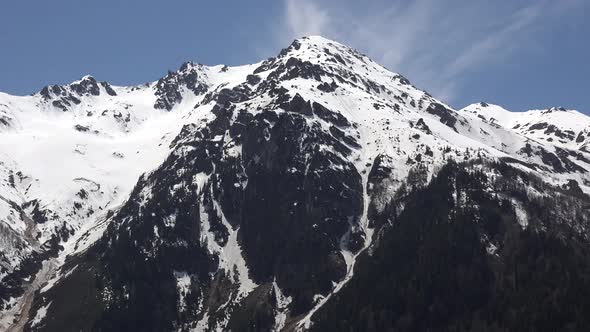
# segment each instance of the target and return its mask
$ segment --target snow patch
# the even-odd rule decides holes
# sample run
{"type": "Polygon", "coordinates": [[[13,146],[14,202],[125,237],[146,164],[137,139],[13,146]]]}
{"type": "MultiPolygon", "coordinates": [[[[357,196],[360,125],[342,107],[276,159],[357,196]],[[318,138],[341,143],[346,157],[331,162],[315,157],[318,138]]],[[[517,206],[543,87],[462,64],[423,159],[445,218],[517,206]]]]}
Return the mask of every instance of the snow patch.
{"type": "Polygon", "coordinates": [[[178,307],[180,312],[186,311],[186,303],[185,298],[190,290],[191,282],[192,284],[191,277],[184,271],[174,271],[173,274],[176,281],[176,286],[179,298],[178,307]]]}
{"type": "Polygon", "coordinates": [[[48,311],[48,309],[52,302],[49,302],[48,304],[40,308],[39,309],[36,314],[34,318],[31,322],[31,326],[34,327],[36,326],[45,318],[48,311]]]}

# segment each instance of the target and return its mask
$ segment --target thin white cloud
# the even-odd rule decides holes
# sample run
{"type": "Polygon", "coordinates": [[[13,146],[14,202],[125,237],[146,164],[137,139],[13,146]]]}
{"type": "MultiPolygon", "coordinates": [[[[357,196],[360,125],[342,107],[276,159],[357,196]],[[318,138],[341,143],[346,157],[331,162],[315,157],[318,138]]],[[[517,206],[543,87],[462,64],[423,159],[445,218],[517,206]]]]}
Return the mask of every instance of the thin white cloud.
{"type": "Polygon", "coordinates": [[[287,33],[289,37],[296,38],[308,35],[320,35],[326,32],[326,28],[329,27],[330,21],[327,12],[312,1],[302,0],[304,1],[292,0],[286,0],[285,7],[285,19],[287,26],[287,33]]]}
{"type": "Polygon", "coordinates": [[[562,16],[585,5],[583,0],[532,0],[524,2],[525,6],[510,2],[471,1],[451,0],[447,1],[431,0],[418,0],[368,1],[360,4],[356,1],[316,0],[284,0],[284,16],[277,31],[281,45],[285,45],[285,40],[307,35],[323,35],[359,49],[392,70],[403,73],[418,86],[426,89],[439,98],[453,102],[457,92],[461,87],[461,77],[479,67],[498,63],[526,48],[530,40],[562,16]]]}

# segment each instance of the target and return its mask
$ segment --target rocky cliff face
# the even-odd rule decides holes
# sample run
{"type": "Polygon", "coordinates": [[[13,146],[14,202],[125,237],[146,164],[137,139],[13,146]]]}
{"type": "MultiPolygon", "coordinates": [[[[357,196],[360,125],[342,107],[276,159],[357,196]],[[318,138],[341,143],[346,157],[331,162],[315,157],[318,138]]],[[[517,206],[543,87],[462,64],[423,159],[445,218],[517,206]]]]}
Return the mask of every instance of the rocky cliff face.
{"type": "Polygon", "coordinates": [[[253,65],[238,67],[210,67],[189,63],[154,83],[133,87],[115,87],[88,77],[67,86],[46,88],[31,97],[0,96],[0,115],[5,119],[0,136],[25,142],[25,153],[8,148],[3,166],[7,181],[2,188],[0,235],[3,247],[0,298],[3,328],[16,324],[28,330],[282,331],[310,329],[327,330],[397,330],[507,328],[586,327],[584,300],[575,291],[588,288],[584,262],[588,252],[588,172],[590,160],[583,141],[590,122],[587,117],[574,111],[549,110],[514,113],[483,103],[457,111],[347,46],[319,37],[298,39],[274,57],[253,65]],[[36,166],[34,153],[50,152],[36,156],[50,162],[60,157],[68,163],[64,171],[53,162],[48,173],[36,166]],[[34,138],[41,133],[49,138],[41,142],[34,138]],[[58,123],[58,130],[45,124],[58,123]]]}

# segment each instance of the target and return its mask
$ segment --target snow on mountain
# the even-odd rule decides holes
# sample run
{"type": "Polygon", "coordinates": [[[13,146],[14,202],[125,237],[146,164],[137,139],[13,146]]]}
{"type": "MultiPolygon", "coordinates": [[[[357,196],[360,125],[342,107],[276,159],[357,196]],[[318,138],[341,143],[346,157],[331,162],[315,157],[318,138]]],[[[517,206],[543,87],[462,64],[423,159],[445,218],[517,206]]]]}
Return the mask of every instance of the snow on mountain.
{"type": "Polygon", "coordinates": [[[174,81],[173,86],[177,88],[177,81],[198,71],[199,80],[214,88],[225,86],[230,87],[245,79],[245,71],[251,70],[252,66],[229,68],[221,66],[209,67],[187,63],[177,72],[169,73],[166,79],[136,87],[113,87],[104,82],[98,83],[91,75],[67,85],[47,87],[33,96],[21,97],[0,94],[0,108],[12,121],[1,133],[0,149],[3,162],[12,165],[11,171],[21,174],[15,180],[21,187],[19,205],[33,201],[43,210],[48,210],[53,213],[43,225],[41,242],[46,241],[52,230],[66,219],[67,228],[75,228],[91,215],[117,206],[125,199],[141,174],[161,163],[168,152],[170,142],[189,119],[200,116],[193,108],[203,96],[193,94],[191,90],[181,89],[178,100],[167,100],[175,108],[183,109],[178,112],[166,112],[156,107],[161,89],[167,89],[168,80],[174,81]],[[77,100],[66,105],[65,100],[77,100]],[[52,221],[60,219],[59,224],[52,221]]]}
{"type": "MultiPolygon", "coordinates": [[[[158,261],[171,271],[180,311],[185,312],[188,304],[197,305],[199,312],[187,313],[178,326],[226,329],[232,322],[230,317],[241,301],[254,301],[250,295],[272,294],[278,304],[272,317],[279,328],[310,328],[313,315],[352,279],[357,257],[372,245],[376,226],[370,216],[384,210],[399,189],[407,184],[408,175],[420,171],[428,181],[447,160],[500,160],[557,186],[568,186],[589,193],[590,154],[586,151],[589,118],[579,112],[555,109],[517,113],[481,102],[457,111],[416,87],[401,75],[391,72],[354,49],[321,37],[314,36],[298,39],[276,56],[256,64],[235,67],[206,66],[189,62],[155,82],[129,87],[112,86],[88,76],[64,86],[48,86],[32,96],[19,97],[0,93],[0,243],[2,247],[0,279],[14,275],[14,285],[0,293],[0,329],[10,325],[19,308],[32,301],[32,294],[24,292],[42,260],[57,264],[57,272],[48,276],[42,294],[54,294],[71,273],[82,273],[68,265],[75,253],[83,258],[87,249],[112,258],[114,268],[123,252],[158,261]],[[309,266],[286,253],[276,252],[287,271],[274,271],[253,254],[265,234],[254,226],[266,227],[261,221],[274,218],[300,218],[311,223],[291,230],[303,240],[314,234],[310,248],[318,247],[309,266]],[[281,205],[280,211],[247,208],[279,194],[268,178],[290,186],[275,203],[281,205]],[[208,262],[199,267],[158,255],[162,252],[185,254],[175,243],[208,262]],[[26,279],[15,275],[34,251],[40,253],[26,279]],[[319,279],[297,274],[297,284],[287,274],[305,270],[324,275],[319,279]],[[177,224],[200,235],[195,239],[184,233],[176,234],[177,224]],[[221,284],[227,288],[223,296],[214,297],[221,284]],[[116,242],[129,235],[133,245],[116,242]],[[197,230],[185,220],[199,219],[197,230]],[[312,198],[301,187],[319,192],[312,198]],[[328,198],[318,204],[320,193],[328,198]]],[[[129,290],[115,282],[119,275],[103,274],[110,283],[99,301],[123,301],[129,290]],[[114,296],[120,286],[121,298],[114,296]]],[[[36,326],[60,304],[43,299],[35,305],[37,315],[29,317],[36,326]]],[[[279,244],[293,249],[292,237],[279,244]]]]}
{"type": "Polygon", "coordinates": [[[203,114],[192,108],[204,97],[183,86],[175,100],[167,99],[170,110],[156,107],[163,94],[159,91],[178,88],[177,83],[198,72],[198,80],[209,87],[232,86],[245,79],[245,74],[255,65],[229,68],[223,66],[209,67],[187,63],[179,71],[170,73],[158,82],[132,87],[116,87],[88,76],[64,86],[50,86],[31,96],[13,96],[0,93],[0,113],[3,120],[0,129],[0,169],[3,181],[0,196],[0,239],[3,249],[0,261],[2,268],[0,278],[17,268],[35,247],[52,244],[73,248],[79,236],[94,228],[110,209],[115,209],[125,201],[140,175],[161,163],[169,152],[169,145],[184,124],[194,118],[200,119],[203,114]]]}
{"type": "Polygon", "coordinates": [[[584,149],[588,142],[587,137],[590,130],[590,122],[588,116],[574,110],[567,110],[563,108],[551,108],[543,110],[532,110],[524,112],[511,112],[499,106],[485,103],[471,104],[458,112],[477,117],[480,121],[494,125],[503,127],[533,140],[574,150],[584,149]]]}

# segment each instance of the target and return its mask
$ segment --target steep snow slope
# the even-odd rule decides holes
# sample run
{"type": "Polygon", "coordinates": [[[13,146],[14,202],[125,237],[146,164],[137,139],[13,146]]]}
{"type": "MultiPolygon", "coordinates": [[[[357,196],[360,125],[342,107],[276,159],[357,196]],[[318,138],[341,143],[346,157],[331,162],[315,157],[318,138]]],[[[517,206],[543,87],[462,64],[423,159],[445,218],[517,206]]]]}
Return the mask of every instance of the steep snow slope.
{"type": "MultiPolygon", "coordinates": [[[[271,314],[276,330],[310,327],[313,314],[352,279],[357,256],[372,245],[377,225],[370,215],[383,211],[390,200],[408,181],[408,174],[421,174],[427,182],[448,159],[463,161],[479,159],[501,160],[556,185],[589,192],[588,172],[590,157],[578,137],[584,137],[589,119],[580,113],[559,111],[512,113],[495,106],[472,105],[458,112],[356,51],[321,37],[307,37],[297,40],[277,56],[257,64],[237,67],[207,66],[188,63],[158,81],[135,87],[115,87],[88,76],[68,85],[47,87],[33,96],[19,97],[0,94],[0,174],[6,179],[0,188],[0,241],[10,248],[2,259],[4,278],[36,250],[49,253],[35,261],[50,259],[62,268],[42,290],[31,313],[51,313],[64,303],[50,301],[73,276],[104,263],[111,268],[95,274],[107,285],[94,301],[115,307],[129,300],[129,285],[120,279],[137,277],[120,262],[127,255],[137,260],[137,271],[151,271],[156,265],[174,286],[174,292],[153,290],[174,305],[183,317],[152,317],[153,323],[185,328],[226,329],[235,320],[241,303],[269,295],[277,303],[271,314]],[[199,267],[196,262],[176,261],[185,255],[204,259],[199,267]],[[301,249],[300,258],[281,248],[301,249]],[[289,228],[291,236],[276,235],[289,228]],[[174,257],[159,255],[174,252],[174,257]],[[285,189],[274,188],[279,182],[285,189]]],[[[17,290],[0,292],[0,300],[14,308],[25,301],[17,290]]],[[[43,326],[41,315],[30,315],[36,326],[43,326]]],[[[30,282],[17,276],[15,289],[30,282]]],[[[7,325],[15,315],[13,310],[2,318],[7,325]]]]}

